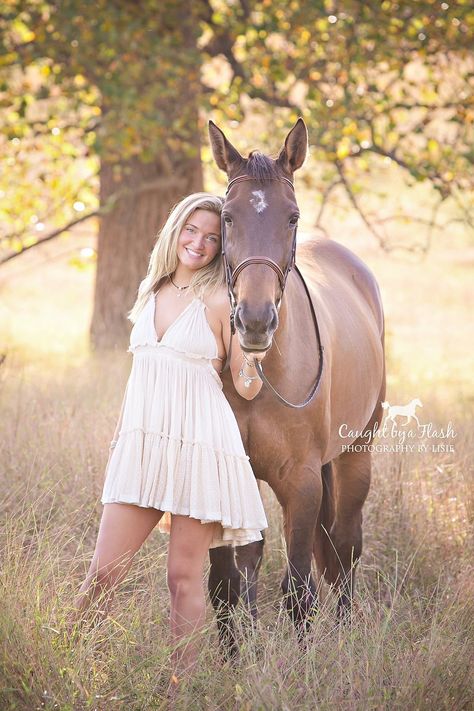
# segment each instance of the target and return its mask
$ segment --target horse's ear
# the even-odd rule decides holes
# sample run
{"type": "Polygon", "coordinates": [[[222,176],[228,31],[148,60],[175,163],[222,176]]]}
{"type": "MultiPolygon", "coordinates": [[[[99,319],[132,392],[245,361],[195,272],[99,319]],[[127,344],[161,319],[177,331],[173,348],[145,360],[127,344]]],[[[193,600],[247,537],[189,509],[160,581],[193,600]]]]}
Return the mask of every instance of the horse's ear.
{"type": "Polygon", "coordinates": [[[237,162],[244,161],[243,157],[241,155],[228,140],[221,129],[210,119],[208,126],[210,141],[214,158],[218,166],[227,173],[229,173],[232,165],[237,162]]]}
{"type": "Polygon", "coordinates": [[[285,143],[278,157],[277,162],[285,169],[293,172],[301,167],[305,160],[308,149],[308,133],[305,123],[302,118],[299,118],[295,125],[286,137],[285,143]]]}

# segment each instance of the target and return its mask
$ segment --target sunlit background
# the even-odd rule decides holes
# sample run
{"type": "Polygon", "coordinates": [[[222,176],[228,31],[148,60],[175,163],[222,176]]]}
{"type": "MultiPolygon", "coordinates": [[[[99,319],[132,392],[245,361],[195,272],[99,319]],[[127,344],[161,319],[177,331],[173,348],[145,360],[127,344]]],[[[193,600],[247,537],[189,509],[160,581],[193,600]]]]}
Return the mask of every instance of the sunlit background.
{"type": "Polygon", "coordinates": [[[294,178],[302,215],[298,239],[334,239],[356,252],[376,274],[385,304],[389,403],[404,404],[416,397],[423,402],[422,421],[456,429],[453,452],[375,455],[373,485],[364,512],[365,545],[354,617],[348,628],[333,630],[333,598],[322,585],[322,605],[308,650],[303,654],[278,603],[285,559],[279,508],[270,490],[263,491],[270,522],[260,588],[261,622],[254,639],[242,643],[242,665],[233,671],[220,663],[211,612],[198,677],[183,693],[179,708],[225,709],[310,708],[468,708],[470,703],[469,644],[473,634],[472,585],[473,504],[472,468],[473,380],[473,275],[474,15],[469,2],[376,2],[213,0],[206,2],[44,2],[11,0],[1,3],[0,88],[2,170],[0,178],[0,394],[3,588],[0,634],[3,640],[0,691],[3,709],[160,708],[169,667],[167,640],[166,537],[154,532],[120,594],[114,617],[73,644],[64,633],[65,613],[90,556],[97,531],[104,466],[130,364],[126,318],[156,234],[172,204],[188,192],[204,187],[223,195],[226,177],[214,166],[205,128],[211,117],[244,155],[255,148],[275,156],[292,124],[302,115],[310,133],[310,157],[294,178]]]}

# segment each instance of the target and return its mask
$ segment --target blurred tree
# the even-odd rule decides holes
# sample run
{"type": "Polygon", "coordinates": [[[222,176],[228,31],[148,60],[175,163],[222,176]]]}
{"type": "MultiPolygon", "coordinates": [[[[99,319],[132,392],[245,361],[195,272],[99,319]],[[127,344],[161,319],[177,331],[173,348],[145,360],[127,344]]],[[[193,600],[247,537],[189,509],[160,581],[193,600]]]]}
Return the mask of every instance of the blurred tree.
{"type": "MultiPolygon", "coordinates": [[[[380,243],[386,244],[374,218],[366,211],[358,193],[361,179],[379,159],[397,165],[410,181],[428,181],[439,195],[438,205],[449,198],[473,227],[473,206],[468,196],[473,187],[474,103],[474,14],[469,0],[403,2],[394,0],[208,0],[82,1],[8,0],[0,3],[2,32],[0,102],[4,109],[3,145],[7,150],[8,175],[0,185],[8,197],[0,213],[12,255],[61,232],[68,224],[100,215],[96,301],[91,335],[96,346],[110,346],[124,342],[127,330],[124,314],[131,304],[156,231],[173,200],[201,186],[199,106],[213,113],[213,118],[239,129],[239,147],[255,147],[252,119],[248,114],[265,118],[259,127],[258,145],[276,150],[287,126],[302,114],[309,126],[314,158],[324,167],[305,178],[322,196],[319,222],[332,191],[341,189],[380,243]],[[43,234],[45,222],[59,226],[50,233],[43,234]],[[242,134],[241,126],[250,126],[248,134],[242,134]]],[[[433,226],[436,212],[427,223],[433,226]]]]}
{"type": "MultiPolygon", "coordinates": [[[[4,68],[3,101],[7,106],[6,134],[22,159],[10,167],[21,166],[20,183],[31,191],[31,179],[43,180],[54,199],[51,209],[56,220],[69,214],[68,224],[77,222],[70,212],[86,212],[79,219],[100,214],[95,300],[91,331],[93,345],[101,349],[124,344],[128,331],[125,315],[133,303],[139,279],[143,277],[154,238],[171,205],[186,193],[203,188],[197,115],[200,90],[200,57],[195,45],[199,31],[200,3],[150,0],[146,3],[66,0],[59,2],[13,0],[2,4],[3,48],[1,60],[4,68]],[[67,177],[63,186],[63,176],[82,157],[83,197],[76,196],[67,177]],[[85,207],[95,199],[87,189],[87,174],[99,169],[99,206],[87,212],[85,207]]],[[[35,212],[34,229],[45,224],[35,219],[42,206],[28,203],[27,199],[11,207],[24,213],[18,220],[17,249],[21,250],[22,221],[31,219],[28,207],[35,212]]],[[[79,177],[76,172],[74,184],[77,190],[79,177]]]]}

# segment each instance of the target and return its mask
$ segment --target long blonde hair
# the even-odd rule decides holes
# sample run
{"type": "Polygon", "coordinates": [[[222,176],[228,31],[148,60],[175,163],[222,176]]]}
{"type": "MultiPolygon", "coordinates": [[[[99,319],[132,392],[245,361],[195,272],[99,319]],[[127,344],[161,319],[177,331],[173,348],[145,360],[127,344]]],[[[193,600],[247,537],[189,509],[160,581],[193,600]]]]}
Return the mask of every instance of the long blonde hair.
{"type": "MultiPolygon", "coordinates": [[[[173,274],[178,265],[177,248],[178,237],[191,214],[197,209],[207,210],[220,216],[224,199],[208,193],[201,192],[189,195],[173,207],[166,222],[160,232],[151,254],[147,274],[144,280],[140,284],[136,301],[128,316],[131,321],[135,322],[150,296],[156,289],[163,279],[173,274]]],[[[226,283],[220,249],[215,258],[206,266],[196,271],[192,276],[189,289],[195,296],[202,297],[206,293],[211,293],[226,283]]]]}

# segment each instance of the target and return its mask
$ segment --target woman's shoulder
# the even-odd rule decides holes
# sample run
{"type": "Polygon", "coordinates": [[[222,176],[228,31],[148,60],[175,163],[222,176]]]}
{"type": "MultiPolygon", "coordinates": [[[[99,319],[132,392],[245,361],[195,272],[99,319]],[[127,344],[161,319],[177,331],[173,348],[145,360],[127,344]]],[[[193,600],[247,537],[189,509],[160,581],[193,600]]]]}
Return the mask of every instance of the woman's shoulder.
{"type": "Polygon", "coordinates": [[[219,309],[223,308],[228,310],[230,307],[228,292],[226,287],[222,286],[205,295],[204,298],[205,303],[211,308],[219,309]]]}
{"type": "Polygon", "coordinates": [[[226,320],[229,316],[230,310],[230,303],[227,288],[224,286],[204,295],[203,301],[211,312],[216,316],[226,320]]]}

